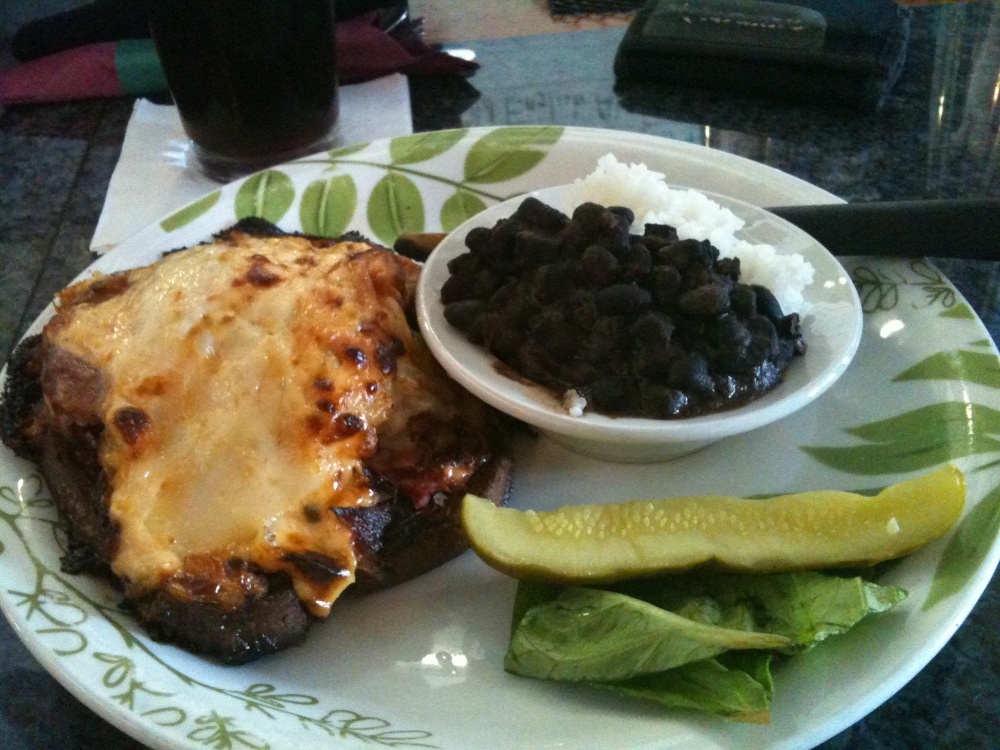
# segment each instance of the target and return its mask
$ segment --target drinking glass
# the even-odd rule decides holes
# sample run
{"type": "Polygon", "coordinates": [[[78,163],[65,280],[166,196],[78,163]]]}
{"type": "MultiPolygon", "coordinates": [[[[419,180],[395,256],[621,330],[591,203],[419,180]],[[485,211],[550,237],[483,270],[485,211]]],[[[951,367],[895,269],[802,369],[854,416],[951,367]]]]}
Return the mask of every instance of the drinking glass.
{"type": "Polygon", "coordinates": [[[338,108],[333,0],[147,0],[150,28],[169,87],[201,168],[213,179],[227,181],[274,164],[330,147],[335,143],[338,108]]]}

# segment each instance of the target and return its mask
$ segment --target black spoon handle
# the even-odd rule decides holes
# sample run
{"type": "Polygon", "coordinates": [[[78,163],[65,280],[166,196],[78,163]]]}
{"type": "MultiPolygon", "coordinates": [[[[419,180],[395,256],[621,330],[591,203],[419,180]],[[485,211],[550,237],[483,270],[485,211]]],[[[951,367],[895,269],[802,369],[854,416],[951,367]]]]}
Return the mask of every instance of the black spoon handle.
{"type": "Polygon", "coordinates": [[[982,260],[1000,260],[1000,198],[929,200],[772,207],[767,210],[794,224],[808,233],[835,255],[866,255],[896,257],[940,257],[982,260]]]}

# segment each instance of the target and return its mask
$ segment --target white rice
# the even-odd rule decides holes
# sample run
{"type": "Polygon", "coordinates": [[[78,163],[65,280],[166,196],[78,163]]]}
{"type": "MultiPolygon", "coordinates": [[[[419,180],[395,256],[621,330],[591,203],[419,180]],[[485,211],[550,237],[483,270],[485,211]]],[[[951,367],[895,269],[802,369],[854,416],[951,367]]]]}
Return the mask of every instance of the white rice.
{"type": "Polygon", "coordinates": [[[814,279],[814,268],[800,253],[778,254],[773,246],[766,244],[754,244],[736,236],[746,223],[730,211],[696,190],[670,188],[665,181],[665,175],[648,169],[644,164],[626,164],[618,161],[614,155],[608,154],[600,158],[593,173],[575,182],[568,191],[566,212],[585,202],[594,202],[604,206],[626,206],[634,212],[639,227],[649,224],[665,224],[676,228],[679,239],[707,240],[719,250],[722,257],[736,257],[740,258],[741,282],[765,286],[772,291],[785,313],[805,313],[803,291],[814,279]]]}

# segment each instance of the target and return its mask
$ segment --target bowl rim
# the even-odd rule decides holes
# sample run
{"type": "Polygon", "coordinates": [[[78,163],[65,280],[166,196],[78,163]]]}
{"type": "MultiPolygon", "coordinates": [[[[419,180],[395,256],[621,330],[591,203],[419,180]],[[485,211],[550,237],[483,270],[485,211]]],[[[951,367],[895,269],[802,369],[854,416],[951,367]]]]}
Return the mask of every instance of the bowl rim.
{"type": "MultiPolygon", "coordinates": [[[[559,396],[543,386],[503,374],[504,367],[491,353],[469,341],[445,320],[439,296],[439,279],[447,277],[446,261],[465,250],[464,237],[475,226],[491,226],[498,219],[510,215],[526,197],[536,197],[546,202],[571,187],[570,183],[533,190],[491,206],[450,231],[425,260],[416,293],[417,320],[426,343],[445,371],[459,384],[490,405],[541,430],[586,441],[643,444],[654,442],[685,443],[717,440],[768,425],[801,409],[827,391],[848,368],[859,347],[863,325],[862,304],[853,283],[841,283],[845,300],[853,310],[853,323],[840,341],[836,353],[820,371],[797,388],[783,391],[782,384],[748,403],[735,408],[694,417],[667,419],[605,415],[590,411],[577,418],[561,407],[559,396]]],[[[836,268],[844,280],[851,278],[838,259],[807,233],[762,207],[710,191],[697,191],[735,211],[741,218],[773,222],[789,233],[803,238],[809,248],[810,259],[836,268]]],[[[806,290],[807,301],[818,280],[806,290]]],[[[675,189],[689,189],[680,185],[667,185],[675,189]]]]}

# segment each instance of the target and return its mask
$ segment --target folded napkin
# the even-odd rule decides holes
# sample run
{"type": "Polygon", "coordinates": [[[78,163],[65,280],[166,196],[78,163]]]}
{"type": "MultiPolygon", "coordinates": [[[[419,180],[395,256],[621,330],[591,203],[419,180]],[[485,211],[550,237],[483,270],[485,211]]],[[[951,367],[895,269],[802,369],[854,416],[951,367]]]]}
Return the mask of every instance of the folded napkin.
{"type": "MultiPolygon", "coordinates": [[[[135,104],[126,132],[120,157],[111,178],[105,201],[90,247],[95,252],[102,253],[141,229],[161,219],[181,207],[217,189],[219,185],[204,175],[196,166],[176,108],[139,99],[135,104]]],[[[341,87],[338,135],[343,145],[413,133],[407,78],[400,74],[392,74],[369,82],[341,87]]]]}
{"type": "MultiPolygon", "coordinates": [[[[37,103],[128,95],[149,96],[167,91],[166,81],[152,41],[146,38],[101,41],[65,49],[34,59],[0,72],[0,104],[37,103]]],[[[343,83],[363,82],[393,73],[416,75],[470,72],[479,66],[475,63],[457,58],[429,47],[419,37],[412,22],[398,23],[391,34],[379,27],[377,13],[372,12],[336,23],[338,79],[343,83]]]]}

